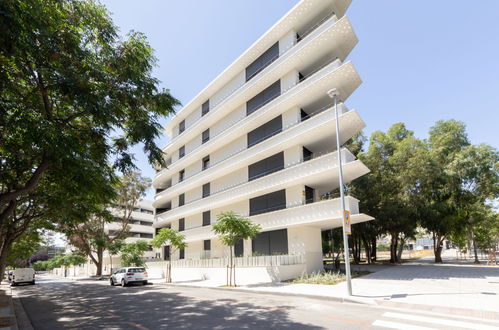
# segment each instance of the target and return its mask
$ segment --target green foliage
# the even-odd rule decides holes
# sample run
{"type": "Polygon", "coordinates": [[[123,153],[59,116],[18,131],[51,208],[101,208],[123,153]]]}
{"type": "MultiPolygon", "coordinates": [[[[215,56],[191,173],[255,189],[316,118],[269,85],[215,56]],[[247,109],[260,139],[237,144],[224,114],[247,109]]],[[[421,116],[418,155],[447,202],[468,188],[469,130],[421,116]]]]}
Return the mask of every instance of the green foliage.
{"type": "Polygon", "coordinates": [[[168,91],[159,88],[159,81],[151,75],[157,62],[152,49],[143,34],[134,31],[122,39],[104,6],[92,1],[65,0],[57,1],[8,1],[0,1],[0,110],[0,248],[0,272],[5,265],[5,259],[13,243],[34,223],[45,228],[85,221],[94,211],[94,205],[110,202],[114,196],[115,168],[127,173],[135,168],[132,147],[141,143],[150,163],[164,165],[163,151],[153,142],[161,133],[160,118],[172,114],[179,103],[168,91]]]}
{"type": "Polygon", "coordinates": [[[168,244],[170,246],[172,255],[177,250],[186,248],[188,245],[184,240],[185,236],[179,233],[177,230],[169,228],[161,228],[155,236],[151,242],[154,247],[159,248],[164,245],[168,244]]]}
{"type": "Polygon", "coordinates": [[[249,219],[240,216],[233,211],[221,212],[217,217],[217,222],[213,226],[214,233],[217,234],[222,244],[229,246],[233,246],[240,240],[249,239],[255,237],[259,233],[261,226],[257,224],[253,224],[249,219]]]}
{"type": "Polygon", "coordinates": [[[137,242],[125,244],[121,247],[120,251],[121,255],[121,265],[125,267],[134,266],[143,266],[145,263],[143,256],[144,253],[149,250],[149,243],[143,240],[138,240],[137,242]]]}

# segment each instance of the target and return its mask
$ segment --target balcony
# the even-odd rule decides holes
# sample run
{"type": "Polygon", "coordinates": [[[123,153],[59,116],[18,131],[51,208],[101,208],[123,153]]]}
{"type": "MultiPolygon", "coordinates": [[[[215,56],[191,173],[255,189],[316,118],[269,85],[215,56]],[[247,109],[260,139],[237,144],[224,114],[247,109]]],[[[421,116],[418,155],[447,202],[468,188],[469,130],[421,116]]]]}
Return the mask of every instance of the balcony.
{"type": "Polygon", "coordinates": [[[175,172],[197,161],[204,155],[219,149],[221,145],[229,143],[243,134],[248,132],[278,115],[283,113],[293,107],[309,104],[324,96],[329,89],[334,86],[340,90],[344,95],[348,95],[360,85],[361,81],[352,64],[348,62],[342,65],[340,61],[336,60],[313,72],[302,82],[296,85],[252,114],[222,130],[222,133],[214,137],[208,142],[197,148],[191,151],[183,158],[175,162],[168,168],[157,174],[153,183],[155,187],[161,185],[163,181],[168,179],[175,172]]]}
{"type": "MultiPolygon", "coordinates": [[[[304,66],[314,63],[320,63],[324,56],[330,55],[343,61],[358,41],[348,19],[344,17],[337,21],[335,16],[332,16],[284,53],[261,71],[249,81],[237,86],[232,90],[218,103],[211,108],[210,112],[191,123],[184,133],[173,138],[167,146],[163,149],[165,153],[171,153],[181,145],[186,144],[192,139],[201,134],[205,127],[209,127],[265,88],[291,71],[295,69],[299,70],[304,66]]],[[[175,116],[167,125],[167,130],[179,120],[175,116]]]]}
{"type": "MultiPolygon", "coordinates": [[[[296,226],[312,226],[319,227],[323,230],[340,227],[342,226],[342,215],[341,202],[340,198],[323,200],[313,203],[306,204],[305,201],[298,203],[290,203],[283,209],[249,217],[247,213],[242,215],[248,217],[253,222],[261,225],[263,231],[274,230],[296,226]]],[[[191,242],[215,238],[216,236],[212,231],[212,225],[208,226],[188,228],[184,232],[186,242],[191,242]]],[[[370,216],[359,212],[358,205],[358,200],[350,196],[345,196],[345,208],[351,212],[351,223],[354,224],[374,219],[370,216]]]]}
{"type": "MultiPolygon", "coordinates": [[[[268,193],[274,191],[297,185],[312,185],[326,182],[330,182],[330,189],[332,190],[338,187],[338,175],[337,171],[331,171],[338,167],[337,152],[331,152],[313,159],[303,162],[303,161],[288,165],[282,170],[268,175],[255,180],[238,183],[228,187],[208,197],[191,201],[182,206],[174,208],[168,212],[155,219],[163,224],[175,219],[181,218],[212,209],[235,203],[268,193]]],[[[342,150],[343,166],[343,170],[345,182],[349,182],[356,178],[370,172],[363,163],[355,159],[354,157],[347,149],[342,150]]]]}
{"type": "MultiPolygon", "coordinates": [[[[317,143],[322,140],[327,136],[331,136],[331,144],[335,146],[335,135],[336,129],[333,109],[329,108],[306,120],[298,122],[287,127],[283,127],[283,131],[250,148],[244,148],[228,155],[225,159],[213,164],[207,169],[190,176],[186,180],[171,187],[160,194],[156,195],[154,205],[159,205],[172,198],[180,191],[187,191],[203,184],[208,176],[211,182],[235,170],[242,168],[294,145],[304,145],[317,143]]],[[[342,144],[362,129],[365,125],[355,110],[351,110],[340,115],[340,126],[342,140],[339,142],[342,144]]]]}

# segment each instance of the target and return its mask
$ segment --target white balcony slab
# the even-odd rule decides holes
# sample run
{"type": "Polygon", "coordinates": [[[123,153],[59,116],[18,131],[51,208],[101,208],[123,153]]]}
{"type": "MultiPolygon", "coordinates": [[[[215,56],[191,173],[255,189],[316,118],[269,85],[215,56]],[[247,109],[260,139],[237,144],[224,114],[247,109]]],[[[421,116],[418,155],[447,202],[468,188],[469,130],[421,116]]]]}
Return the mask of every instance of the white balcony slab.
{"type": "Polygon", "coordinates": [[[333,11],[337,17],[342,17],[352,0],[337,0],[333,1],[315,0],[305,0],[300,2],[293,8],[272,27],[219,75],[205,88],[197,95],[167,124],[166,129],[167,134],[171,136],[172,128],[213,95],[222,88],[233,78],[242,71],[265,51],[281,38],[286,33],[294,29],[298,29],[323,13],[333,11]]]}
{"type": "MultiPolygon", "coordinates": [[[[173,138],[163,150],[167,154],[172,152],[196,137],[219,120],[270,85],[293,70],[300,70],[314,63],[320,64],[325,55],[336,56],[343,61],[356,44],[358,40],[347,17],[344,17],[337,22],[333,19],[327,21],[310,35],[293,47],[283,55],[273,62],[249,81],[240,86],[221,102],[217,104],[210,104],[212,108],[206,115],[189,125],[183,133],[173,138]]],[[[179,112],[167,125],[167,127],[180,120],[176,119],[183,112],[179,112]]],[[[349,96],[344,95],[343,101],[349,96]]]]}
{"type": "MultiPolygon", "coordinates": [[[[292,186],[301,184],[316,185],[326,182],[331,182],[331,189],[338,187],[338,172],[332,170],[337,168],[338,164],[337,159],[337,153],[335,152],[307,161],[260,178],[237,186],[173,209],[160,215],[156,216],[156,220],[164,224],[176,219],[203,212],[212,209],[228,205],[292,186]]],[[[343,159],[350,162],[344,163],[343,167],[344,181],[347,183],[369,172],[368,168],[360,160],[350,161],[354,158],[348,150],[343,150],[343,159]]]]}
{"type": "Polygon", "coordinates": [[[239,122],[235,125],[225,130],[225,132],[218,137],[212,139],[193,152],[188,153],[182,158],[173,163],[167,168],[158,173],[153,183],[155,187],[160,187],[160,183],[168,180],[172,174],[192,164],[208,153],[221,147],[221,141],[226,144],[244,134],[240,133],[248,132],[256,128],[280,114],[295,106],[302,107],[312,102],[325,95],[328,90],[335,87],[349,94],[361,84],[361,80],[350,61],[339,66],[340,61],[335,61],[322,69],[312,76],[264,106],[250,116],[239,122]]]}
{"type": "MultiPolygon", "coordinates": [[[[323,230],[342,227],[342,212],[340,198],[308,204],[295,206],[291,205],[288,208],[249,217],[251,221],[261,225],[262,231],[274,230],[298,226],[312,226],[319,227],[323,230]]],[[[212,231],[212,225],[187,229],[181,233],[185,235],[186,242],[190,242],[215,238],[216,236],[212,231]]],[[[352,212],[351,219],[352,224],[373,220],[374,218],[362,213],[358,213],[358,200],[350,196],[345,197],[346,208],[352,212]]],[[[164,224],[157,222],[154,226],[158,228],[164,224]]]]}
{"type": "MultiPolygon", "coordinates": [[[[295,145],[305,145],[314,144],[328,136],[331,145],[335,145],[336,141],[335,133],[336,129],[334,113],[332,109],[317,115],[305,121],[299,123],[286,129],[282,132],[250,148],[246,148],[239,150],[236,154],[227,155],[226,159],[213,165],[207,169],[185,178],[185,180],[172,186],[156,195],[154,205],[160,205],[169,200],[180,193],[199,186],[205,182],[208,177],[211,182],[227,174],[270,156],[286,148],[289,148],[295,145]]],[[[365,124],[354,109],[341,115],[339,119],[341,135],[341,145],[364,128],[365,124]]],[[[165,180],[159,175],[155,180],[158,186],[165,180]]],[[[174,167],[170,170],[170,175],[179,169],[174,167]]],[[[202,151],[209,154],[211,149],[202,151]]],[[[164,173],[162,177],[167,177],[168,173],[164,173]]]]}

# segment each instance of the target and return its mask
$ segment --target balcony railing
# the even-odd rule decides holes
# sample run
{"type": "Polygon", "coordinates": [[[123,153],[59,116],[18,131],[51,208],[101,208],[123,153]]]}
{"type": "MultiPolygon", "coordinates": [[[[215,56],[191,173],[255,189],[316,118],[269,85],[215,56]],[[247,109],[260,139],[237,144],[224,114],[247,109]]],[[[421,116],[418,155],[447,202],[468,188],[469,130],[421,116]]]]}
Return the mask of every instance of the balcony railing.
{"type": "MultiPolygon", "coordinates": [[[[314,31],[323,24],[330,19],[332,19],[336,22],[338,20],[334,13],[335,12],[329,12],[316,23],[304,32],[302,34],[296,43],[291,44],[282,50],[280,48],[280,53],[279,57],[281,57],[285,54],[296,45],[300,42],[306,39],[314,31]]],[[[233,95],[244,86],[248,84],[255,77],[259,75],[271,64],[276,61],[276,58],[272,58],[265,64],[263,69],[259,71],[253,76],[251,80],[245,81],[239,84],[229,91],[215,104],[210,104],[210,107],[208,115],[212,113],[215,108],[233,95]]],[[[202,119],[206,118],[206,115],[202,116],[189,125],[186,130],[198,124],[202,119]]],[[[170,143],[174,143],[181,135],[181,133],[172,139],[170,143]]]]}
{"type": "MultiPolygon", "coordinates": [[[[305,263],[305,256],[301,254],[295,255],[282,255],[260,256],[256,256],[238,257],[232,259],[236,267],[260,267],[279,266],[303,264],[305,263]]],[[[230,259],[226,257],[222,258],[198,259],[184,259],[171,261],[172,267],[177,268],[226,268],[230,263],[230,259]]],[[[156,262],[151,262],[146,265],[149,267],[165,267],[168,262],[166,261],[158,261],[156,262]]]]}

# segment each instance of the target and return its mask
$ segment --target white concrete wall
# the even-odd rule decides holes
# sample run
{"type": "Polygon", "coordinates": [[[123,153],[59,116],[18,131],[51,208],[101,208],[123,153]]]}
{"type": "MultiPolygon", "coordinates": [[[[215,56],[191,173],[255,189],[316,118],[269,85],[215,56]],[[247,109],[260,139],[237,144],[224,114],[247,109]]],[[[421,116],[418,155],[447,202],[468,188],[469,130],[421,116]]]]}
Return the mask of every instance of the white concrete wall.
{"type": "Polygon", "coordinates": [[[196,215],[189,216],[185,218],[185,230],[202,226],[202,214],[194,214],[196,215]]]}
{"type": "Polygon", "coordinates": [[[288,206],[291,205],[297,205],[303,202],[304,198],[304,193],[303,195],[304,190],[304,186],[302,185],[296,185],[298,186],[294,186],[286,188],[286,203],[288,206]]]}
{"type": "Polygon", "coordinates": [[[282,37],[279,41],[279,54],[281,55],[294,45],[296,44],[296,31],[292,30],[291,30],[282,37]]]}
{"type": "Polygon", "coordinates": [[[202,197],[202,187],[197,187],[195,188],[185,192],[185,204],[187,204],[202,197]]]}
{"type": "Polygon", "coordinates": [[[246,103],[244,103],[244,104],[240,106],[215,124],[211,127],[210,128],[210,133],[211,137],[215,137],[216,136],[222,132],[228,127],[234,123],[239,121],[245,118],[246,116],[246,103]]]}
{"type": "Polygon", "coordinates": [[[292,70],[281,78],[281,92],[284,92],[291,88],[297,84],[299,80],[298,71],[296,70],[292,70]]]}
{"type": "Polygon", "coordinates": [[[298,145],[299,146],[294,146],[285,150],[284,151],[284,163],[285,167],[287,167],[293,164],[295,164],[301,161],[303,157],[301,156],[303,155],[302,146],[298,145]]]}
{"type": "Polygon", "coordinates": [[[318,227],[306,226],[288,227],[288,254],[304,254],[306,259],[306,272],[310,274],[315,272],[319,272],[323,270],[322,252],[322,246],[321,229],[318,227]]]}
{"type": "Polygon", "coordinates": [[[246,182],[248,179],[248,166],[232,172],[222,177],[211,182],[210,189],[211,187],[211,193],[214,193],[223,189],[226,189],[231,186],[238,184],[242,182],[246,182]]]}
{"type": "Polygon", "coordinates": [[[197,136],[185,144],[185,153],[186,155],[193,151],[195,148],[199,147],[202,143],[202,137],[203,136],[199,135],[197,136]]]}
{"type": "Polygon", "coordinates": [[[198,173],[202,170],[202,159],[198,161],[193,163],[185,168],[185,175],[184,180],[186,180],[193,175],[197,174],[198,173]]]}
{"type": "Polygon", "coordinates": [[[227,156],[236,152],[242,149],[246,149],[247,147],[247,138],[246,134],[236,139],[230,143],[215,151],[210,155],[210,163],[213,164],[218,162],[223,159],[227,158],[227,156]]]}
{"type": "Polygon", "coordinates": [[[243,70],[228,83],[210,98],[210,103],[211,107],[215,106],[218,104],[224,99],[233,91],[244,84],[245,82],[245,70],[243,70]]]}
{"type": "Polygon", "coordinates": [[[300,108],[298,107],[293,107],[282,114],[282,123],[283,129],[287,128],[300,122],[301,118],[300,108]]]}
{"type": "MultiPolygon", "coordinates": [[[[201,106],[199,106],[199,107],[185,118],[185,129],[188,130],[191,125],[197,120],[201,117],[201,106]]],[[[178,126],[177,124],[176,129],[178,132],[178,126]]]]}

